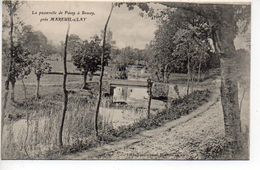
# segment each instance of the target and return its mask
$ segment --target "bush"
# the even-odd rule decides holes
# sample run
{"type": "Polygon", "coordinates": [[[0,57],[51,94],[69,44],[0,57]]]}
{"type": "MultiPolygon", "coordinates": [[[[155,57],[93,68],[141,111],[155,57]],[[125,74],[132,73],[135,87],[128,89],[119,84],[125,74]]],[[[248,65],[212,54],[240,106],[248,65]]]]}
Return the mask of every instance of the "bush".
{"type": "Polygon", "coordinates": [[[200,155],[202,160],[203,159],[210,159],[208,160],[216,159],[221,155],[226,148],[227,148],[228,144],[227,139],[226,141],[225,137],[218,137],[216,138],[209,138],[203,141],[204,142],[200,144],[199,149],[200,155]]]}
{"type": "Polygon", "coordinates": [[[206,90],[202,91],[195,91],[192,93],[183,97],[184,98],[180,98],[170,101],[170,104],[168,105],[167,114],[174,115],[177,117],[188,114],[190,112],[196,109],[201,105],[207,102],[207,98],[209,97],[210,93],[210,91],[209,90],[206,90]]]}
{"type": "Polygon", "coordinates": [[[168,96],[169,85],[168,84],[155,82],[154,84],[153,82],[152,91],[153,98],[167,98],[168,96]]]}

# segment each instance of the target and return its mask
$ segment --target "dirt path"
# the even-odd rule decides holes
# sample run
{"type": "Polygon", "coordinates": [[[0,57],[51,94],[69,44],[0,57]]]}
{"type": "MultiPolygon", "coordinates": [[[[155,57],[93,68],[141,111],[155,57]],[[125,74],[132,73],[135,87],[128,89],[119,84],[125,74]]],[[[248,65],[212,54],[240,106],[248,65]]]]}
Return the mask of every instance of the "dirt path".
{"type": "Polygon", "coordinates": [[[156,129],[145,131],[131,138],[112,143],[96,148],[90,150],[69,155],[66,155],[59,159],[74,159],[78,160],[95,159],[165,159],[200,159],[198,147],[206,138],[215,137],[224,133],[223,121],[222,112],[218,111],[222,109],[219,100],[219,93],[215,92],[210,99],[211,100],[190,114],[168,123],[163,126],[156,129]]]}

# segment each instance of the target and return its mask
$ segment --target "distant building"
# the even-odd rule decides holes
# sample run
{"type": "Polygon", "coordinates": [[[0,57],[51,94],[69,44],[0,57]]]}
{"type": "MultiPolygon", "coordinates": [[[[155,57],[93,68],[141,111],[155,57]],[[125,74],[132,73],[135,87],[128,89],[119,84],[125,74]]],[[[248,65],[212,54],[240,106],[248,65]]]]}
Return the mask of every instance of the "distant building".
{"type": "Polygon", "coordinates": [[[130,101],[143,100],[147,100],[149,96],[148,95],[148,90],[147,92],[148,83],[145,81],[139,81],[121,80],[116,80],[118,81],[114,81],[110,82],[110,93],[113,97],[113,102],[116,102],[127,103],[130,101]]]}

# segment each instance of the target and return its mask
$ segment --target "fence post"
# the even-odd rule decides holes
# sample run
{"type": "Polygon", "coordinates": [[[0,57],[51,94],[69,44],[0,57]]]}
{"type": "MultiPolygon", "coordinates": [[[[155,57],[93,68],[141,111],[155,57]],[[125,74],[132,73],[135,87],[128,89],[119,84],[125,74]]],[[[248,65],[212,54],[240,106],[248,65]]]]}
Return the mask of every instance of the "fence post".
{"type": "Polygon", "coordinates": [[[148,79],[147,80],[148,85],[147,83],[148,93],[148,98],[149,96],[148,101],[148,109],[147,113],[148,119],[151,117],[150,114],[151,101],[152,95],[152,87],[153,83],[150,78],[148,79]]]}

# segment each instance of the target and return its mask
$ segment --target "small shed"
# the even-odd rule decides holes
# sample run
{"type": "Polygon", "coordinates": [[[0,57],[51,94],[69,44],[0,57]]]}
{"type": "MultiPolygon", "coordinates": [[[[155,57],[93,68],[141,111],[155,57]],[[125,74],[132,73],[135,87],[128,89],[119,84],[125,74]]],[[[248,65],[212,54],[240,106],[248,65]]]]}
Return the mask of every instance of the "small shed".
{"type": "Polygon", "coordinates": [[[148,91],[148,82],[146,81],[142,81],[124,80],[115,80],[110,82],[110,95],[114,96],[113,97],[113,102],[123,102],[127,103],[128,101],[139,100],[148,100],[149,96],[148,91]]]}

